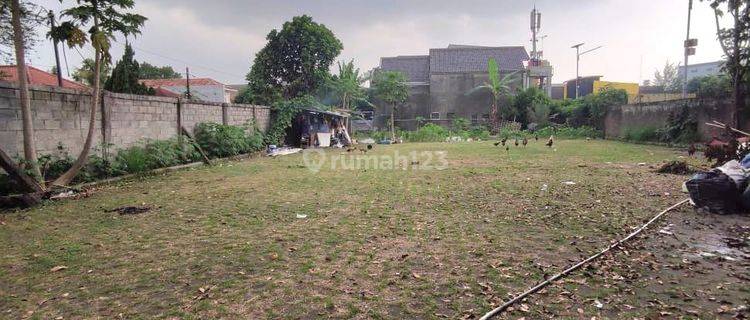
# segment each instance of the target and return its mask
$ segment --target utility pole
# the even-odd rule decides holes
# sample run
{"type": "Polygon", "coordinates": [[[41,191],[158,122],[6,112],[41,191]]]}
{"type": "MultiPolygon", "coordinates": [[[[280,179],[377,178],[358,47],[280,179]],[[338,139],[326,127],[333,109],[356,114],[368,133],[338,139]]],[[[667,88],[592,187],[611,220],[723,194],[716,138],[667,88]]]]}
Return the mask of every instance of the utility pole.
{"type": "Polygon", "coordinates": [[[190,84],[190,78],[189,69],[190,68],[186,67],[186,98],[191,101],[190,84]]]}
{"type": "MultiPolygon", "coordinates": [[[[58,84],[59,87],[63,87],[63,81],[59,56],[58,47],[58,40],[53,37],[54,52],[55,56],[56,64],[56,72],[58,84]]],[[[55,16],[52,10],[49,9],[48,16],[50,20],[50,25],[52,31],[55,27],[55,16]]]]}
{"type": "Polygon", "coordinates": [[[582,52],[580,52],[580,47],[585,43],[580,43],[571,47],[576,49],[576,78],[575,87],[576,85],[575,92],[575,99],[579,98],[580,83],[579,82],[579,66],[580,56],[581,56],[587,53],[598,49],[602,47],[603,46],[599,46],[589,50],[582,52]]]}
{"type": "Polygon", "coordinates": [[[690,33],[691,13],[693,0],[689,0],[688,6],[687,25],[687,30],[686,39],[684,43],[684,71],[682,87],[682,98],[685,99],[687,98],[688,67],[688,61],[689,55],[695,54],[695,48],[693,47],[697,45],[697,39],[690,39],[690,33]]]}

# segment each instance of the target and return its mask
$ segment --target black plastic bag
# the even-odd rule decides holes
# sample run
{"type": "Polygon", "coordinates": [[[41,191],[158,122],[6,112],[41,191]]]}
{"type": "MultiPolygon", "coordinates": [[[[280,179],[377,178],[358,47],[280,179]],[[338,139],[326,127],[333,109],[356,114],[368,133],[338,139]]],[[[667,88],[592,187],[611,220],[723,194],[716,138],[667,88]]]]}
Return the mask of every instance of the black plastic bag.
{"type": "Polygon", "coordinates": [[[697,174],[685,183],[691,199],[697,208],[701,208],[709,212],[719,214],[731,214],[738,211],[740,194],[738,187],[730,177],[719,171],[710,171],[697,174]]]}

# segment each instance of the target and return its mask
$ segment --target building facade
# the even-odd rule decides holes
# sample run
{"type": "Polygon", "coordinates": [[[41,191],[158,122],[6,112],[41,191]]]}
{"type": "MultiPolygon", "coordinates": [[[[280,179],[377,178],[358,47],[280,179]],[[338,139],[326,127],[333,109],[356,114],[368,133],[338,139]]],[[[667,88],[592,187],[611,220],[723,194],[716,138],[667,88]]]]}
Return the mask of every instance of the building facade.
{"type": "MultiPolygon", "coordinates": [[[[689,64],[687,68],[688,72],[687,77],[689,81],[694,78],[706,76],[716,75],[721,73],[721,68],[724,62],[722,61],[715,61],[713,62],[702,63],[694,64],[689,64]]],[[[685,70],[685,66],[678,66],[678,79],[684,79],[685,70]]]]}
{"type": "MultiPolygon", "coordinates": [[[[523,46],[488,47],[459,45],[451,45],[446,48],[429,49],[429,55],[385,57],[381,58],[380,67],[375,71],[398,71],[404,73],[408,79],[409,97],[406,103],[397,107],[394,116],[397,127],[407,130],[417,129],[419,121],[430,122],[447,126],[456,118],[465,118],[475,124],[488,124],[492,98],[489,92],[480,91],[471,92],[476,87],[489,82],[488,67],[489,58],[495,59],[499,67],[501,77],[510,74],[518,74],[511,86],[512,91],[522,87],[524,80],[524,61],[529,61],[529,55],[523,46]]],[[[373,120],[375,128],[385,128],[393,108],[377,101],[373,120]]]]}

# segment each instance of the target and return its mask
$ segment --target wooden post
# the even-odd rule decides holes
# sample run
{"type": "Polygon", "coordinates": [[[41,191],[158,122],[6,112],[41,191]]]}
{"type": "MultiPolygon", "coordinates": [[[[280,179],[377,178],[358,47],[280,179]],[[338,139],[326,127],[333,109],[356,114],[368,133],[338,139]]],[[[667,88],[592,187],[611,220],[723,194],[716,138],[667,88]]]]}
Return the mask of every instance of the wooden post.
{"type": "Polygon", "coordinates": [[[176,127],[178,139],[179,144],[182,145],[183,141],[182,130],[182,109],[181,102],[182,102],[181,98],[177,98],[176,109],[176,123],[177,127],[176,127]]]}
{"type": "Polygon", "coordinates": [[[183,127],[180,128],[182,132],[196,148],[202,156],[203,160],[206,164],[210,165],[212,164],[208,156],[187,130],[183,127]]]}

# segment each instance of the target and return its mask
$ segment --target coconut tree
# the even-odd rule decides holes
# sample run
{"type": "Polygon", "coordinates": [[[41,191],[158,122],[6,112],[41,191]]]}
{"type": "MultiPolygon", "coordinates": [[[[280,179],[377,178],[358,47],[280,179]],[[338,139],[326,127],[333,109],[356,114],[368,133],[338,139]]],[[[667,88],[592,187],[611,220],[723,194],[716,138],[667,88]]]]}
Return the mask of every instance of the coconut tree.
{"type": "Polygon", "coordinates": [[[30,167],[32,173],[39,182],[44,182],[38,165],[35,144],[35,139],[32,118],[27,73],[27,69],[25,59],[25,52],[28,47],[34,44],[33,29],[37,26],[43,24],[43,16],[39,13],[43,10],[35,5],[24,1],[15,0],[11,0],[8,8],[8,2],[4,1],[0,6],[0,23],[5,30],[9,19],[11,32],[5,33],[0,39],[0,44],[7,45],[12,41],[15,52],[15,59],[18,77],[19,100],[21,109],[22,119],[24,159],[30,167]],[[12,34],[12,38],[8,36],[12,34]]]}
{"type": "Polygon", "coordinates": [[[499,126],[498,119],[498,103],[502,96],[509,95],[511,90],[510,87],[511,83],[516,80],[516,72],[508,74],[501,78],[500,77],[500,70],[494,58],[490,58],[488,61],[488,69],[489,81],[482,85],[475,87],[466,93],[470,95],[479,92],[490,92],[492,100],[490,118],[493,132],[497,132],[499,126]]]}
{"type": "Polygon", "coordinates": [[[392,106],[392,111],[390,116],[391,136],[391,141],[395,141],[394,115],[398,107],[398,104],[405,102],[408,98],[408,87],[406,83],[406,77],[403,73],[395,71],[381,71],[383,72],[378,72],[373,80],[373,85],[375,96],[383,102],[392,106]]]}
{"type": "Polygon", "coordinates": [[[76,0],[77,6],[64,10],[62,16],[71,19],[64,22],[49,33],[51,37],[65,42],[71,47],[81,47],[89,41],[94,51],[94,74],[92,103],[89,114],[88,133],[81,151],[71,168],[64,173],[54,181],[52,185],[64,185],[69,184],[85,164],[92,146],[95,131],[96,111],[100,102],[101,80],[100,82],[102,64],[108,64],[112,61],[109,52],[110,42],[117,33],[127,36],[139,34],[146,18],[137,14],[123,13],[122,10],[132,9],[134,5],[134,0],[76,0]],[[89,27],[85,33],[85,27],[89,27]]]}

